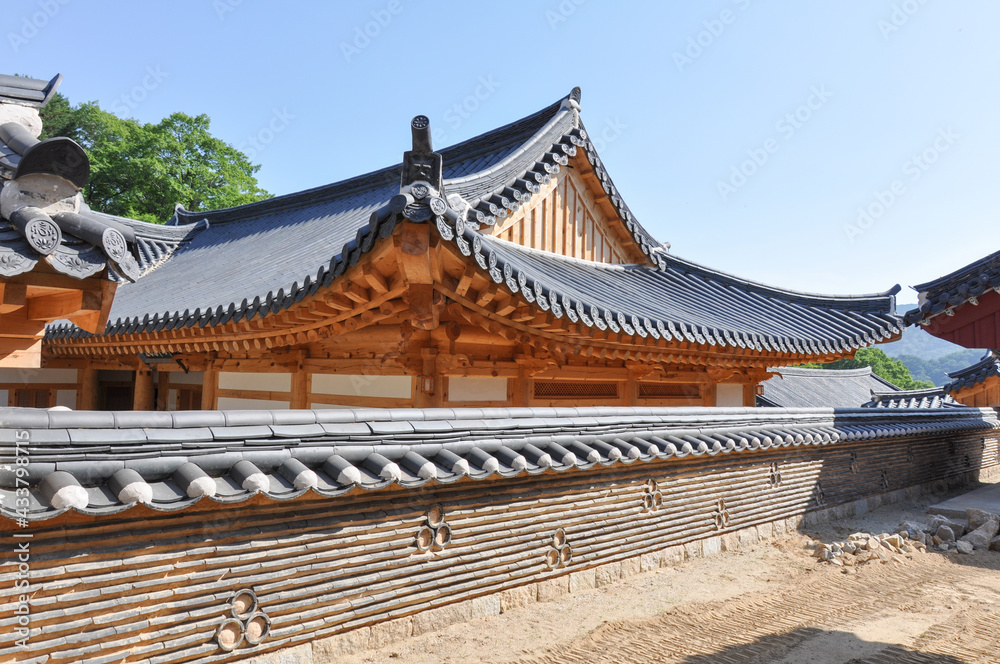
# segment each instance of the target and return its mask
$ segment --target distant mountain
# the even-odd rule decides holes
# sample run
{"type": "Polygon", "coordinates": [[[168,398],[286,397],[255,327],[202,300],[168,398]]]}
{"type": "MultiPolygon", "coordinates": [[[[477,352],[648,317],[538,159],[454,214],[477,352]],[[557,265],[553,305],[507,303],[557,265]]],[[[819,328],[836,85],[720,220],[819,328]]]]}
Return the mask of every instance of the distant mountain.
{"type": "MultiPolygon", "coordinates": [[[[901,340],[879,346],[886,354],[903,362],[913,375],[914,379],[931,381],[936,385],[942,385],[950,381],[945,372],[954,371],[968,366],[979,360],[986,351],[982,349],[967,349],[931,335],[918,326],[905,327],[901,340]]],[[[903,313],[917,306],[912,304],[899,304],[896,310],[903,313]]]]}

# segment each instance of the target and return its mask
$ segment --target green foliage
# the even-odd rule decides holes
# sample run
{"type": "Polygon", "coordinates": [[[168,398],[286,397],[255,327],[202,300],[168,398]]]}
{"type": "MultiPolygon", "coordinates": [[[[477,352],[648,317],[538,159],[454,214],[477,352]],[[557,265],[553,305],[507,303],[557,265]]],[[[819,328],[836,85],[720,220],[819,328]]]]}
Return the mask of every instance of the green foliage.
{"type": "Polygon", "coordinates": [[[854,358],[844,359],[828,364],[819,364],[813,363],[801,366],[813,368],[821,368],[833,370],[871,367],[874,374],[904,390],[912,390],[933,387],[934,383],[927,381],[915,380],[906,366],[900,360],[888,357],[880,348],[863,348],[858,350],[854,358]]]}
{"type": "Polygon", "coordinates": [[[930,381],[937,385],[944,385],[952,380],[946,374],[969,366],[981,359],[985,351],[981,349],[962,349],[944,356],[928,359],[907,354],[896,356],[911,372],[915,379],[930,381]]]}
{"type": "Polygon", "coordinates": [[[94,102],[71,106],[66,98],[58,93],[42,111],[45,132],[42,137],[65,136],[77,141],[89,153],[91,174],[84,196],[94,209],[107,213],[162,223],[173,215],[175,205],[179,203],[189,210],[200,211],[236,206],[268,198],[269,194],[259,187],[254,175],[260,167],[251,163],[245,154],[210,134],[210,118],[206,115],[190,116],[183,113],[175,113],[155,124],[143,124],[133,119],[123,119],[102,109],[94,102]]]}

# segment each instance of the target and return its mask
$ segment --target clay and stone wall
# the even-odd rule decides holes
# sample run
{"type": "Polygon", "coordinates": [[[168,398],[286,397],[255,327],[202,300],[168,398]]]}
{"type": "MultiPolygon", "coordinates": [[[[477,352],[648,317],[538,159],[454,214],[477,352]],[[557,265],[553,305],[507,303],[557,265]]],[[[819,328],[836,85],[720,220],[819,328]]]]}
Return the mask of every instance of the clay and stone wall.
{"type": "Polygon", "coordinates": [[[31,634],[26,651],[14,648],[13,571],[4,567],[0,589],[0,654],[26,664],[133,662],[333,662],[346,651],[375,646],[457,622],[607,583],[680,560],[736,548],[799,526],[803,521],[853,513],[930,486],[942,490],[1000,470],[996,434],[982,432],[893,438],[625,464],[588,470],[428,485],[415,490],[392,486],[372,492],[359,489],[335,500],[312,494],[281,503],[261,495],[234,505],[207,498],[174,514],[140,507],[96,518],[71,511],[31,525],[31,634]]]}

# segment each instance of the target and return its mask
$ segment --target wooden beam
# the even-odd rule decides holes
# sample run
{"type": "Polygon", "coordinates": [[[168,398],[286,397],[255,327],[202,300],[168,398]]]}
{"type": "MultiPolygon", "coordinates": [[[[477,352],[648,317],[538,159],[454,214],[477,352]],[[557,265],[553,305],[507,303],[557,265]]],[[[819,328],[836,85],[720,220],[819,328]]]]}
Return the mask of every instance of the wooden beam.
{"type": "Polygon", "coordinates": [[[101,311],[101,296],[92,292],[86,292],[78,290],[27,298],[27,319],[47,322],[61,318],[69,318],[82,313],[101,311]]]}
{"type": "Polygon", "coordinates": [[[10,313],[26,305],[27,303],[27,287],[25,284],[7,283],[3,291],[3,298],[0,302],[0,314],[10,313]]]}
{"type": "Polygon", "coordinates": [[[42,340],[41,336],[26,338],[0,339],[0,368],[37,368],[41,367],[42,340]]]}
{"type": "Polygon", "coordinates": [[[406,221],[402,222],[402,230],[399,236],[399,248],[398,257],[401,271],[409,284],[433,284],[433,276],[429,253],[430,249],[430,229],[428,224],[421,224],[406,221]]]}

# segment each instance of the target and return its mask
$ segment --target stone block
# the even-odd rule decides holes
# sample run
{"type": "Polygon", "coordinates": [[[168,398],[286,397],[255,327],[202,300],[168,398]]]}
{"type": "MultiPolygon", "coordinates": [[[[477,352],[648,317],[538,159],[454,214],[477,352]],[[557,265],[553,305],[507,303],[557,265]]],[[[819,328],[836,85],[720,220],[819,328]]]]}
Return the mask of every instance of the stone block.
{"type": "Polygon", "coordinates": [[[537,595],[537,590],[534,583],[528,585],[509,589],[498,593],[500,604],[500,612],[503,613],[525,606],[536,601],[537,595]]]}
{"type": "Polygon", "coordinates": [[[803,515],[796,515],[786,519],[786,532],[790,532],[789,533],[798,531],[801,527],[803,522],[803,515]]]}
{"type": "Polygon", "coordinates": [[[412,635],[416,636],[436,631],[457,623],[466,622],[471,618],[471,600],[456,603],[432,609],[425,610],[412,616],[412,635]]]}
{"type": "Polygon", "coordinates": [[[251,664],[315,664],[313,657],[313,653],[310,643],[301,645],[271,653],[254,657],[250,660],[251,664]]]}
{"type": "Polygon", "coordinates": [[[992,513],[977,509],[972,508],[965,510],[968,518],[968,526],[970,530],[975,530],[987,523],[992,521],[1000,524],[1000,516],[992,513]]]}
{"type": "Polygon", "coordinates": [[[725,551],[730,552],[739,550],[739,539],[736,532],[730,532],[721,534],[721,542],[722,550],[725,551]]]}
{"type": "Polygon", "coordinates": [[[569,591],[569,579],[567,575],[540,581],[536,585],[537,601],[540,602],[552,601],[566,595],[569,591]]]}
{"type": "Polygon", "coordinates": [[[782,519],[771,523],[773,535],[776,539],[785,535],[787,531],[787,521],[782,519]]]}
{"type": "Polygon", "coordinates": [[[662,554],[662,564],[665,566],[676,564],[682,562],[684,558],[684,552],[683,547],[679,545],[676,545],[663,549],[662,554]]]}
{"type": "Polygon", "coordinates": [[[402,640],[412,635],[412,618],[408,616],[407,617],[395,619],[377,623],[371,626],[371,636],[369,644],[369,649],[377,649],[402,640]]]}
{"type": "Polygon", "coordinates": [[[623,579],[638,575],[641,569],[639,556],[635,556],[621,561],[621,574],[623,579]]]}
{"type": "Polygon", "coordinates": [[[990,550],[995,551],[1000,551],[1000,537],[996,537],[991,541],[990,546],[990,550]]]}
{"type": "Polygon", "coordinates": [[[591,569],[569,574],[569,593],[576,593],[595,588],[597,584],[596,579],[596,569],[591,569]]]}
{"type": "Polygon", "coordinates": [[[362,627],[341,634],[313,641],[312,646],[313,664],[335,664],[341,661],[344,655],[356,653],[368,648],[371,636],[371,627],[362,627]]]}
{"type": "Polygon", "coordinates": [[[868,511],[868,503],[866,499],[859,499],[853,502],[854,515],[859,516],[866,514],[868,511]]]}
{"type": "Polygon", "coordinates": [[[765,541],[769,540],[773,538],[773,529],[771,523],[767,522],[756,526],[758,531],[758,535],[759,539],[765,541]]]}
{"type": "Polygon", "coordinates": [[[737,531],[737,535],[739,540],[739,546],[743,549],[749,548],[756,544],[758,540],[758,533],[756,527],[749,527],[737,531]]]}
{"type": "Polygon", "coordinates": [[[702,546],[700,540],[696,540],[692,542],[688,542],[683,545],[686,559],[694,559],[702,557],[702,546]]]}
{"type": "Polygon", "coordinates": [[[718,555],[722,550],[722,541],[721,536],[716,536],[710,537],[702,541],[702,551],[704,556],[709,556],[718,555]]]}
{"type": "Polygon", "coordinates": [[[642,554],[639,559],[640,563],[640,571],[643,573],[654,571],[661,567],[662,557],[662,552],[654,552],[652,553],[642,554]]]}
{"type": "Polygon", "coordinates": [[[498,615],[501,613],[501,602],[497,593],[484,596],[469,600],[471,616],[472,619],[498,615]]]}
{"type": "Polygon", "coordinates": [[[622,577],[621,567],[621,563],[609,563],[596,568],[595,573],[596,583],[597,587],[609,585],[617,583],[622,577]]]}

